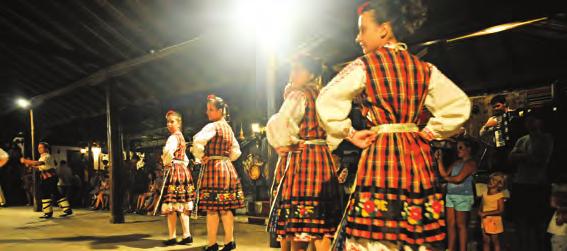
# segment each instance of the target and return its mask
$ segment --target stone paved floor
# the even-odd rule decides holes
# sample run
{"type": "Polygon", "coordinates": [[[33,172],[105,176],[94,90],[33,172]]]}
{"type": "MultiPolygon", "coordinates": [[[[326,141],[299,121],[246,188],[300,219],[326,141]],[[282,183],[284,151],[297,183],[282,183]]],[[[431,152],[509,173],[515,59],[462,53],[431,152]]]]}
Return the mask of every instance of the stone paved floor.
{"type": "MultiPolygon", "coordinates": [[[[203,217],[191,223],[191,229],[195,242],[190,246],[182,246],[162,247],[160,242],[168,236],[164,217],[158,217],[135,215],[130,214],[126,215],[126,224],[109,224],[110,215],[108,211],[101,211],[75,210],[75,215],[69,218],[56,218],[48,220],[37,219],[41,214],[33,211],[28,207],[9,207],[0,209],[0,251],[21,250],[25,251],[40,250],[58,250],[62,251],[91,250],[202,250],[206,242],[206,229],[203,217]]],[[[239,217],[235,226],[235,233],[237,244],[237,250],[278,250],[270,249],[268,244],[269,238],[264,226],[249,224],[245,223],[246,218],[239,217]]],[[[222,226],[219,230],[218,244],[222,244],[222,226]]],[[[56,209],[55,216],[62,213],[56,209]]],[[[180,226],[178,225],[178,235],[180,239],[180,226]]]]}

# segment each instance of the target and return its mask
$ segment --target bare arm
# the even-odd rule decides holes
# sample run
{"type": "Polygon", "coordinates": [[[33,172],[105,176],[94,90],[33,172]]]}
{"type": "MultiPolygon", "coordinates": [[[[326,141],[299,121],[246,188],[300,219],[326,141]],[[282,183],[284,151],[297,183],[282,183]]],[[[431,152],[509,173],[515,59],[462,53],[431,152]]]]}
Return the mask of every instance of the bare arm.
{"type": "Polygon", "coordinates": [[[487,212],[482,212],[480,213],[481,217],[492,216],[500,216],[504,211],[504,198],[500,198],[498,201],[498,209],[496,210],[491,211],[487,212]]]}
{"type": "Polygon", "coordinates": [[[30,167],[35,167],[45,165],[45,162],[43,161],[39,161],[31,160],[23,158],[21,158],[20,161],[23,164],[30,167]]]}
{"type": "Polygon", "coordinates": [[[458,175],[454,176],[450,176],[444,177],[448,182],[457,184],[461,183],[467,178],[475,172],[476,172],[477,168],[476,163],[475,161],[469,160],[464,164],[464,168],[460,171],[458,175]]]}

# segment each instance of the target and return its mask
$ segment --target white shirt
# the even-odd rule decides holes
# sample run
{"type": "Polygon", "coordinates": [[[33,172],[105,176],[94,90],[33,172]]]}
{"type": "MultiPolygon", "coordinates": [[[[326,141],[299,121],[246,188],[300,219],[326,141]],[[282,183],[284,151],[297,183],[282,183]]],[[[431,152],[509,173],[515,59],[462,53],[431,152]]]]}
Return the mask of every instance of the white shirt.
{"type": "MultiPolygon", "coordinates": [[[[162,160],[164,165],[169,166],[172,162],[174,158],[174,155],[177,150],[179,144],[177,136],[173,135],[170,135],[167,140],[162,153],[162,160]]],[[[185,152],[183,153],[184,157],[185,166],[189,165],[189,160],[185,152]]]]}
{"type": "MultiPolygon", "coordinates": [[[[209,140],[211,140],[216,134],[217,124],[222,123],[228,123],[223,119],[218,121],[212,122],[208,124],[199,132],[193,137],[193,145],[191,148],[192,153],[195,157],[197,162],[201,162],[201,160],[205,155],[205,147],[209,140]]],[[[241,154],[240,148],[237,140],[231,130],[233,139],[231,151],[228,158],[232,161],[235,161],[241,154]]]]}
{"type": "Polygon", "coordinates": [[[511,153],[523,154],[527,154],[529,158],[525,161],[522,161],[517,164],[517,171],[514,177],[514,182],[522,184],[541,184],[545,182],[546,172],[553,150],[553,139],[551,135],[542,133],[540,134],[526,135],[518,139],[511,153]]]}
{"type": "Polygon", "coordinates": [[[44,171],[55,168],[55,163],[53,159],[49,153],[42,153],[38,161],[40,162],[44,162],[44,164],[42,165],[37,166],[40,171],[44,171]]]}
{"type": "MultiPolygon", "coordinates": [[[[348,117],[351,107],[352,100],[366,89],[366,72],[364,63],[361,59],[357,59],[344,68],[338,75],[334,77],[328,85],[322,89],[317,100],[317,111],[321,122],[327,133],[338,138],[345,138],[352,129],[352,125],[351,121],[348,117]]],[[[431,71],[430,81],[428,87],[428,93],[424,105],[433,115],[428,122],[425,128],[434,139],[443,139],[451,136],[457,133],[464,122],[468,120],[470,114],[471,106],[470,100],[465,93],[433,65],[429,64],[431,71]]]]}
{"type": "MultiPolygon", "coordinates": [[[[307,97],[301,90],[293,90],[288,94],[278,112],[271,117],[266,126],[266,133],[268,141],[272,147],[277,147],[288,146],[298,144],[300,141],[299,134],[300,128],[300,124],[305,114],[305,110],[307,105],[307,97]]],[[[332,152],[337,147],[341,140],[334,138],[327,133],[327,143],[332,152]]]]}

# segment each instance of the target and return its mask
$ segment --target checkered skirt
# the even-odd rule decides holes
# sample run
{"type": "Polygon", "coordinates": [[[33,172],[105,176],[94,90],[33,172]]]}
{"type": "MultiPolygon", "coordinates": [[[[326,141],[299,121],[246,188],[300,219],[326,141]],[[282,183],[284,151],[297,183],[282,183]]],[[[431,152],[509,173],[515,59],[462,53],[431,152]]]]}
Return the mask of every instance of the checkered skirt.
{"type": "MultiPolygon", "coordinates": [[[[187,212],[192,210],[192,202],[195,198],[195,188],[192,179],[191,173],[183,163],[174,163],[173,165],[164,167],[165,172],[169,171],[169,175],[165,181],[162,209],[162,213],[166,214],[174,212],[187,212]]],[[[174,159],[182,162],[185,158],[186,144],[182,134],[178,132],[169,137],[176,137],[179,143],[176,151],[174,154],[174,159]]]]}
{"type": "Polygon", "coordinates": [[[232,163],[228,158],[232,147],[234,137],[232,129],[225,121],[224,123],[217,123],[216,134],[205,146],[205,155],[209,157],[214,156],[226,158],[224,159],[210,159],[205,165],[199,193],[199,210],[211,211],[228,210],[242,208],[244,207],[244,196],[241,183],[235,168],[232,163]]]}
{"type": "MultiPolygon", "coordinates": [[[[349,238],[358,238],[386,243],[401,243],[415,250],[421,246],[442,246],[445,238],[444,201],[432,168],[432,161],[429,144],[416,133],[391,133],[387,134],[379,134],[376,142],[363,151],[358,167],[356,191],[347,208],[347,218],[346,233],[349,238]]],[[[367,100],[364,105],[368,108],[373,125],[401,123],[416,123],[425,101],[430,74],[428,65],[406,51],[397,51],[393,49],[384,48],[362,57],[367,73],[366,89],[363,94],[367,100]]]]}
{"type": "MultiPolygon", "coordinates": [[[[282,185],[280,206],[277,211],[278,217],[276,232],[280,237],[292,235],[296,241],[307,241],[325,236],[331,237],[334,233],[340,219],[339,198],[339,185],[330,151],[327,145],[305,145],[301,151],[290,153],[290,160],[289,167],[282,185]]],[[[307,99],[306,111],[300,126],[299,137],[306,140],[317,139],[325,139],[325,133],[319,126],[315,109],[315,99],[318,93],[311,89],[305,92],[307,99]]],[[[276,168],[276,181],[280,180],[287,164],[287,158],[281,157],[276,168]]]]}

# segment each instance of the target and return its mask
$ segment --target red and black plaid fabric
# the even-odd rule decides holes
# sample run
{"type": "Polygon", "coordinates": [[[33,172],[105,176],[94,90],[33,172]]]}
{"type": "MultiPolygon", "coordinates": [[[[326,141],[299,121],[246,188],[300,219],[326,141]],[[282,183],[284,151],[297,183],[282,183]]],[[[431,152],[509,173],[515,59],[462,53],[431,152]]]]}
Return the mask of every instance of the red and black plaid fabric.
{"type": "MultiPolygon", "coordinates": [[[[177,137],[178,145],[174,155],[174,162],[171,167],[164,167],[164,172],[167,168],[171,168],[170,170],[169,177],[165,181],[164,204],[188,203],[194,200],[195,196],[195,189],[190,171],[187,169],[186,165],[181,162],[176,162],[175,160],[180,161],[184,161],[185,159],[186,143],[181,132],[176,132],[169,137],[177,137]]],[[[169,208],[175,208],[174,206],[169,208]]]]}
{"type": "MultiPolygon", "coordinates": [[[[216,160],[210,159],[206,164],[203,175],[200,191],[199,209],[209,211],[227,210],[240,208],[244,208],[244,196],[241,183],[237,173],[231,161],[227,160],[216,160]]],[[[231,126],[225,121],[216,122],[216,135],[209,141],[205,147],[205,156],[216,156],[229,157],[233,143],[234,136],[231,126]]]]}
{"type": "Polygon", "coordinates": [[[40,177],[42,180],[46,180],[52,177],[57,177],[55,168],[51,168],[51,169],[40,171],[40,177]]]}
{"type": "MultiPolygon", "coordinates": [[[[339,187],[334,165],[328,145],[305,145],[302,151],[291,153],[290,164],[281,192],[282,193],[280,207],[277,211],[278,215],[277,234],[281,236],[293,235],[305,233],[309,235],[308,239],[333,235],[340,219],[339,198],[339,187]]],[[[300,123],[299,137],[304,140],[326,139],[326,133],[319,125],[314,103],[318,93],[315,89],[305,89],[304,94],[307,99],[304,117],[300,123]]],[[[276,181],[280,180],[288,160],[282,157],[276,169],[276,181]]]]}
{"type": "MultiPolygon", "coordinates": [[[[390,133],[378,135],[376,142],[363,151],[358,167],[357,188],[349,207],[346,228],[347,236],[382,241],[400,242],[415,248],[421,245],[435,246],[441,245],[445,238],[444,205],[443,198],[432,169],[432,161],[429,144],[415,133],[390,133]]],[[[416,123],[423,108],[430,77],[429,65],[406,51],[383,48],[376,52],[361,57],[366,67],[367,79],[366,88],[363,94],[368,102],[364,102],[374,125],[401,123],[416,123]]]]}

